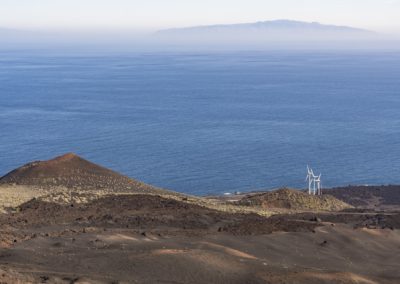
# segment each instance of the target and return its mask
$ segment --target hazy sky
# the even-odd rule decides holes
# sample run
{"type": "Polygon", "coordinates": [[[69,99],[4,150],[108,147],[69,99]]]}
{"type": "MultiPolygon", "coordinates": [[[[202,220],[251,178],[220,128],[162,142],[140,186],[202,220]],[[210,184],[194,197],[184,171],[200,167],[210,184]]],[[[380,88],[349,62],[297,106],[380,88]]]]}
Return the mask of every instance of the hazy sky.
{"type": "Polygon", "coordinates": [[[309,21],[318,21],[323,23],[354,26],[379,31],[400,33],[400,0],[259,0],[0,0],[0,27],[30,29],[105,29],[120,29],[153,30],[163,28],[210,24],[248,22],[279,19],[289,19],[309,21]]]}

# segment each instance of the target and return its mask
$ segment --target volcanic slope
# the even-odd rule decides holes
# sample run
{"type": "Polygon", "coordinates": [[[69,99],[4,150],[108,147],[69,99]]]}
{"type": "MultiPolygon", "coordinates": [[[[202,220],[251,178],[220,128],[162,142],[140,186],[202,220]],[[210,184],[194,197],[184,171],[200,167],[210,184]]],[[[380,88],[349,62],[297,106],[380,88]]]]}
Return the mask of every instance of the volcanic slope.
{"type": "Polygon", "coordinates": [[[386,186],[352,186],[337,188],[329,189],[327,192],[331,195],[341,200],[358,208],[378,209],[391,210],[400,210],[400,185],[388,185],[386,186]]]}
{"type": "Polygon", "coordinates": [[[252,195],[246,196],[237,202],[238,205],[253,206],[258,206],[265,209],[272,208],[280,208],[296,210],[308,210],[337,211],[349,208],[353,207],[352,206],[332,196],[328,195],[317,196],[309,195],[300,191],[286,188],[274,191],[261,193],[252,195]]]}
{"type": "Polygon", "coordinates": [[[113,171],[90,162],[72,153],[69,153],[47,161],[38,161],[27,164],[10,172],[0,179],[0,185],[20,185],[48,189],[56,187],[64,187],[69,189],[86,190],[94,189],[99,190],[105,189],[109,192],[125,192],[148,193],[154,193],[159,194],[165,191],[127,177],[113,171]]]}

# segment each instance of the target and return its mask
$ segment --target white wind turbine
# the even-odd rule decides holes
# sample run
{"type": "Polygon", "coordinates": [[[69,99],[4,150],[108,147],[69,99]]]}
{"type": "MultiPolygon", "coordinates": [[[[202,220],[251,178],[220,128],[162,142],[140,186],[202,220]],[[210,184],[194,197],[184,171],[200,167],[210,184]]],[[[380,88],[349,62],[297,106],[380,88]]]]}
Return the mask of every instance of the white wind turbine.
{"type": "Polygon", "coordinates": [[[307,172],[306,181],[308,181],[308,193],[311,195],[320,195],[322,194],[321,189],[321,174],[318,176],[315,175],[312,169],[307,166],[307,172]]]}
{"type": "Polygon", "coordinates": [[[311,195],[313,181],[314,179],[314,174],[312,168],[311,170],[307,164],[307,173],[306,180],[304,181],[308,181],[308,193],[311,195]]]}

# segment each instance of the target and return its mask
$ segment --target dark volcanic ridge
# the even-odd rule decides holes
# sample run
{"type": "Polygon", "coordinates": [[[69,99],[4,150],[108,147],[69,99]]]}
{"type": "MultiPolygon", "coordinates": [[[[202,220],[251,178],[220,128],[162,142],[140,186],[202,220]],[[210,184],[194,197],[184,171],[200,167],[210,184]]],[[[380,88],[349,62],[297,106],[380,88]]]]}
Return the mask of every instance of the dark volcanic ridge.
{"type": "Polygon", "coordinates": [[[398,185],[365,186],[353,186],[351,185],[346,187],[340,187],[326,190],[327,193],[353,206],[358,208],[383,209],[397,209],[400,205],[400,186],[398,185]]]}
{"type": "Polygon", "coordinates": [[[33,186],[31,187],[46,188],[63,187],[71,189],[87,190],[90,189],[106,189],[110,192],[124,192],[161,193],[162,190],[122,175],[113,171],[88,161],[72,153],[69,153],[47,161],[36,161],[25,165],[12,171],[1,178],[0,179],[0,184],[33,186]]]}
{"type": "MultiPolygon", "coordinates": [[[[372,211],[368,212],[368,210],[364,212],[351,212],[355,210],[348,210],[350,211],[337,212],[333,213],[327,212],[321,212],[317,213],[313,212],[309,212],[285,215],[286,219],[298,220],[296,221],[303,220],[312,221],[336,224],[340,223],[343,224],[348,224],[352,225],[356,229],[360,228],[377,229],[389,229],[391,230],[400,229],[400,212],[394,212],[393,213],[387,212],[374,212],[372,211]]],[[[284,215],[280,215],[283,217],[284,215]]]]}
{"type": "Polygon", "coordinates": [[[155,195],[141,194],[134,195],[108,195],[88,203],[63,205],[47,202],[37,199],[31,200],[21,205],[16,209],[11,209],[7,214],[0,214],[0,225],[8,230],[0,233],[0,247],[12,245],[14,239],[18,241],[34,238],[39,234],[50,234],[54,237],[87,232],[101,232],[105,230],[129,230],[145,236],[156,236],[160,237],[177,236],[198,236],[224,234],[239,236],[254,235],[264,235],[276,232],[314,232],[316,227],[340,223],[349,224],[355,228],[384,229],[400,229],[400,213],[348,212],[331,212],[319,213],[313,212],[293,214],[280,214],[269,217],[265,217],[252,213],[235,213],[223,212],[199,205],[155,195]],[[48,233],[46,228],[53,228],[48,233]]]}
{"type": "MultiPolygon", "coordinates": [[[[234,235],[254,235],[267,234],[277,231],[293,232],[300,231],[311,231],[320,224],[310,221],[286,219],[279,216],[275,216],[268,218],[255,214],[233,213],[223,212],[198,205],[155,195],[141,194],[133,195],[108,195],[88,203],[63,205],[51,203],[36,199],[27,202],[21,205],[15,210],[10,210],[8,214],[0,215],[0,225],[5,228],[12,228],[23,231],[32,229],[40,231],[45,227],[62,225],[62,227],[77,231],[81,231],[88,228],[100,230],[109,229],[126,229],[158,235],[196,235],[224,233],[234,235]]],[[[9,243],[6,233],[3,237],[3,243],[9,243]]]]}

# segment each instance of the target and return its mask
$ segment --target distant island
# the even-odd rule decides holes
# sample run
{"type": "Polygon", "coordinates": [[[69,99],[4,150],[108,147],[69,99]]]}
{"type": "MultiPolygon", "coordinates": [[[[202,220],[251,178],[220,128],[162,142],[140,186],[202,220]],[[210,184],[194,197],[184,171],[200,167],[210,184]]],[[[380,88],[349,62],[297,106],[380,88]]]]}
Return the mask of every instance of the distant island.
{"type": "Polygon", "coordinates": [[[180,28],[167,29],[158,31],[156,35],[162,37],[168,37],[174,39],[203,40],[234,40],[240,39],[257,41],[270,40],[298,40],[302,39],[307,40],[325,40],[323,39],[340,40],[371,39],[377,36],[376,32],[357,28],[345,26],[328,25],[315,22],[307,22],[287,20],[274,20],[272,21],[263,21],[252,23],[247,23],[220,25],[199,26],[180,28]]]}
{"type": "Polygon", "coordinates": [[[228,24],[224,25],[209,25],[179,28],[167,29],[158,31],[158,33],[172,32],[201,31],[217,31],[240,30],[259,30],[268,31],[277,30],[277,29],[282,31],[287,30],[297,30],[320,31],[349,32],[366,33],[373,33],[372,31],[356,28],[346,26],[328,25],[323,24],[316,22],[307,22],[287,20],[274,20],[272,21],[261,21],[253,23],[228,24]]]}

